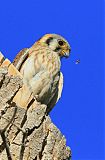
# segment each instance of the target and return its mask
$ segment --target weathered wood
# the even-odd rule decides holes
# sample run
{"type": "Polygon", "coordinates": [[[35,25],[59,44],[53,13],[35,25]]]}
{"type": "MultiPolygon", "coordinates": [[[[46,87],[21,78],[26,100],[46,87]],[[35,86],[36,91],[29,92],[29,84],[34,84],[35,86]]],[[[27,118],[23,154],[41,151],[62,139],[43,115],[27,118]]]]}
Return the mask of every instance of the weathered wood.
{"type": "Polygon", "coordinates": [[[46,111],[48,107],[36,101],[32,94],[27,86],[24,86],[23,82],[22,81],[22,76],[10,62],[7,58],[6,61],[4,57],[0,52],[0,136],[1,134],[0,141],[0,160],[65,160],[69,159],[71,155],[71,151],[69,147],[66,147],[66,139],[52,122],[49,116],[48,117],[46,111]]]}

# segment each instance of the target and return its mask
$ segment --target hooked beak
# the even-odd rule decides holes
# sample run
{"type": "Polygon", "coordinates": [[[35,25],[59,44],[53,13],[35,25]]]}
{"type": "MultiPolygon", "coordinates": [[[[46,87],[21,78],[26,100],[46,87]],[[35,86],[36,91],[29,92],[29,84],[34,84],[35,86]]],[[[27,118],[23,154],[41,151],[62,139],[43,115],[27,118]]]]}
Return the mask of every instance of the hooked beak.
{"type": "Polygon", "coordinates": [[[69,49],[65,51],[64,56],[64,57],[68,58],[70,54],[71,50],[71,48],[69,48],[69,49]]]}

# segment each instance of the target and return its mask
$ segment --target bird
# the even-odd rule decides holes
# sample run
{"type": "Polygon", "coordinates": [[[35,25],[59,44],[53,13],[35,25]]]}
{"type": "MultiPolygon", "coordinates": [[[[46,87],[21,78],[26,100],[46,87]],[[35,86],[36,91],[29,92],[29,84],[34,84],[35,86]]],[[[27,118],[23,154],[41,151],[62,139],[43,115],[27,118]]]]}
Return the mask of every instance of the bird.
{"type": "Polygon", "coordinates": [[[60,72],[61,66],[61,59],[64,57],[68,58],[70,54],[71,50],[71,47],[67,40],[62,36],[58,34],[46,34],[43,36],[38,40],[29,48],[25,48],[20,51],[16,56],[13,62],[13,64],[20,72],[23,76],[23,82],[29,87],[37,101],[48,106],[49,110],[49,112],[58,101],[61,97],[63,86],[63,75],[61,71],[60,72]]]}

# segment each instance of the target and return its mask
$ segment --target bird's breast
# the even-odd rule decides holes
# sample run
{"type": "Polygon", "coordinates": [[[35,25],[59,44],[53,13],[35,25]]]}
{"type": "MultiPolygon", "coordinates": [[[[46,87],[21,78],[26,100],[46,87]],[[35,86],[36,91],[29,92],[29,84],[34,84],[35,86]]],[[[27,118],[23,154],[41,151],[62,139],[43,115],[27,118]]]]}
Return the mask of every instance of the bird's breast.
{"type": "Polygon", "coordinates": [[[56,56],[53,52],[52,55],[50,52],[46,52],[48,53],[43,54],[41,58],[42,58],[42,67],[43,67],[47,68],[45,69],[48,70],[49,73],[53,76],[57,74],[59,72],[60,68],[61,65],[60,60],[57,54],[56,56]]]}
{"type": "Polygon", "coordinates": [[[48,50],[45,51],[47,52],[43,52],[43,50],[39,50],[38,52],[34,51],[32,53],[27,59],[22,67],[20,71],[24,77],[25,79],[29,80],[38,73],[43,70],[47,71],[49,73],[50,77],[55,77],[53,76],[57,75],[60,70],[60,60],[57,54],[56,56],[52,51],[52,53],[48,50]]]}

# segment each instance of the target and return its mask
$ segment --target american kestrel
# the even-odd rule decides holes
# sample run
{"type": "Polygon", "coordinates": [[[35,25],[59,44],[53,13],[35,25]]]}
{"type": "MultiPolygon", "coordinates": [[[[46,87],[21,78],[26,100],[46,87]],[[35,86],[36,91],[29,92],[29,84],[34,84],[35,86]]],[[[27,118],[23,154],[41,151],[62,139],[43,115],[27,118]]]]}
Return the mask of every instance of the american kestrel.
{"type": "Polygon", "coordinates": [[[63,76],[61,72],[60,71],[61,63],[60,59],[63,57],[69,57],[69,56],[71,49],[70,45],[69,44],[62,36],[55,34],[46,34],[36,42],[35,42],[30,49],[26,48],[20,51],[17,55],[13,62],[13,63],[23,76],[24,83],[29,86],[29,87],[38,101],[42,103],[47,105],[48,107],[52,108],[58,100],[60,98],[62,90],[63,84],[63,76]]]}

